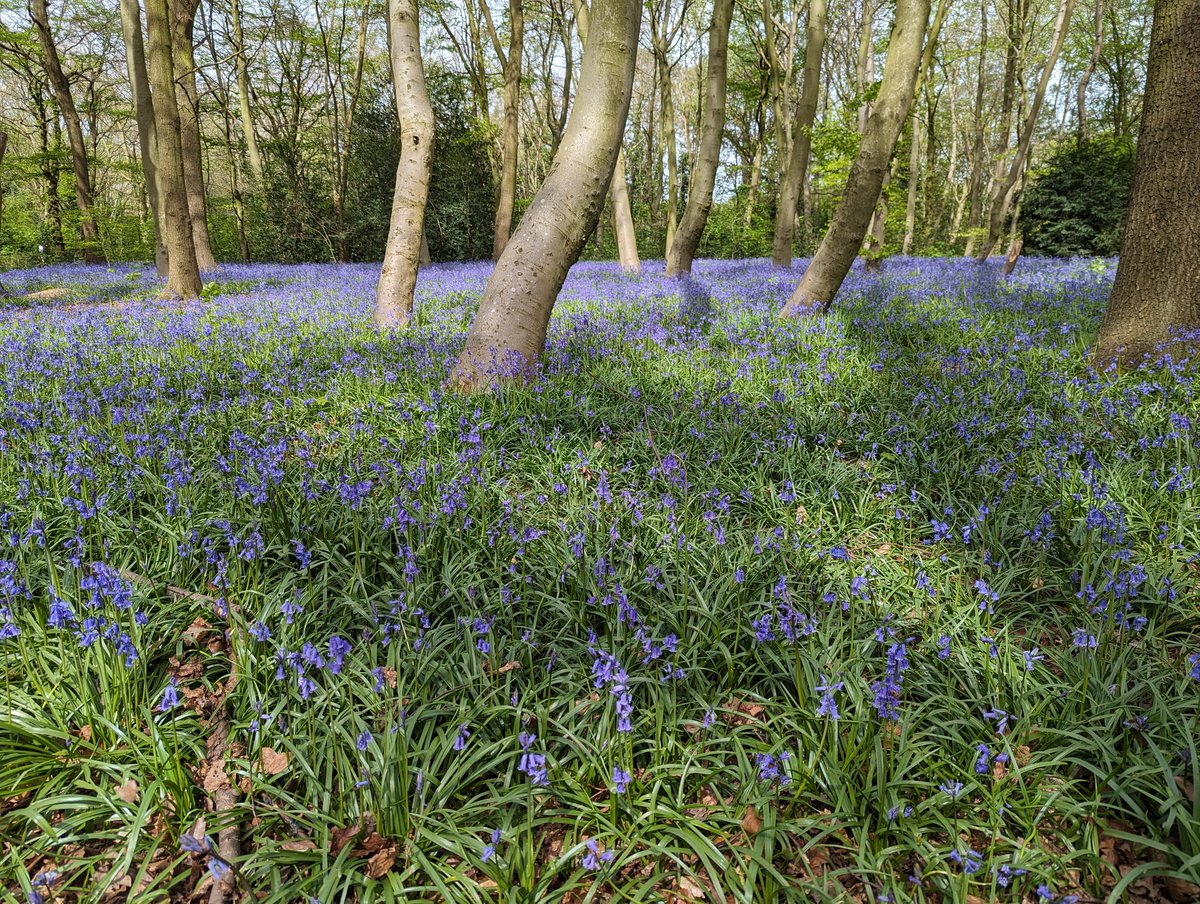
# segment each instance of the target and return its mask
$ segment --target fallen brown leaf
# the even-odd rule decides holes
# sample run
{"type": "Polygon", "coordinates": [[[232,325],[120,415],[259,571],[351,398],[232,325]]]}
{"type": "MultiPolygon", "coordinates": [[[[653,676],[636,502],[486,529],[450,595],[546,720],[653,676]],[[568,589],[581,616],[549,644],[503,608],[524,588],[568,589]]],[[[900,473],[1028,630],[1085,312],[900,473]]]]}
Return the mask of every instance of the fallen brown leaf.
{"type": "Polygon", "coordinates": [[[376,879],[380,878],[389,872],[395,864],[397,857],[397,847],[393,845],[379,851],[368,859],[366,874],[369,878],[376,879]]]}
{"type": "Polygon", "coordinates": [[[289,764],[289,758],[286,752],[277,751],[269,747],[263,747],[260,752],[259,763],[263,771],[268,775],[278,775],[287,769],[289,764]]]}
{"type": "Polygon", "coordinates": [[[331,833],[330,846],[330,854],[336,856],[353,840],[362,832],[362,825],[354,824],[356,825],[336,829],[331,833]]]}
{"type": "Polygon", "coordinates": [[[756,835],[762,828],[762,823],[758,815],[754,805],[749,805],[741,821],[741,826],[747,836],[752,837],[756,835]]]}

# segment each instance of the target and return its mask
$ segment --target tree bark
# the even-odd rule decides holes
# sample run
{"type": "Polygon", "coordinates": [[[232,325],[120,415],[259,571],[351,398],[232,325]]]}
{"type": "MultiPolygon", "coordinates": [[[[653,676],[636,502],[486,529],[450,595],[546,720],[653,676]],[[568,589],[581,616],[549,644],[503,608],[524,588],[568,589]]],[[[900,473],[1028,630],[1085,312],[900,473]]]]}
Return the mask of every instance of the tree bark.
{"type": "Polygon", "coordinates": [[[127,64],[139,141],[139,151],[153,228],[156,270],[159,277],[166,277],[168,268],[167,253],[162,237],[161,208],[158,193],[156,163],[157,151],[153,108],[146,65],[144,40],[138,0],[120,0],[120,11],[127,64]]]}
{"type": "Polygon", "coordinates": [[[503,52],[486,0],[481,3],[494,47],[504,73],[504,117],[502,135],[502,162],[497,207],[494,226],[493,260],[499,260],[510,238],[515,205],[519,127],[520,86],[522,71],[524,16],[522,0],[509,0],[509,19],[510,33],[507,53],[503,52]]]}
{"type": "Polygon", "coordinates": [[[988,8],[988,3],[981,3],[980,40],[979,54],[977,62],[974,129],[970,155],[971,169],[968,192],[969,196],[969,211],[967,217],[966,231],[969,235],[964,252],[964,256],[972,256],[974,241],[974,232],[978,227],[981,219],[985,170],[984,102],[986,79],[986,64],[988,8]]]}
{"type": "MultiPolygon", "coordinates": [[[[609,192],[612,205],[613,222],[620,266],[628,273],[640,273],[640,257],[637,246],[636,233],[631,207],[623,148],[618,150],[609,192]]],[[[576,0],[576,24],[582,45],[586,46],[590,15],[587,5],[581,0],[576,0]]],[[[568,107],[564,101],[564,113],[568,107]]]]}
{"type": "Polygon", "coordinates": [[[1074,0],[1059,0],[1059,4],[1051,46],[1043,67],[1018,143],[1016,151],[1005,178],[998,182],[993,193],[992,203],[986,235],[977,255],[977,261],[984,262],[990,256],[998,241],[1011,203],[1014,188],[1023,170],[1026,157],[1031,146],[1037,122],[1050,78],[1067,33],[1074,0]]]}
{"type": "Polygon", "coordinates": [[[727,54],[729,33],[733,10],[733,0],[714,0],[709,38],[708,61],[704,106],[698,150],[694,164],[684,213],[669,250],[666,262],[667,277],[690,274],[692,263],[711,209],[716,175],[719,164],[726,115],[727,54]]]}
{"type": "Polygon", "coordinates": [[[492,274],[451,380],[463,389],[480,389],[496,382],[532,377],[544,345],[550,316],[563,281],[597,223],[619,151],[630,101],[641,14],[642,0],[596,0],[592,12],[589,39],[584,55],[577,95],[562,142],[546,178],[492,274]]]}
{"type": "Polygon", "coordinates": [[[77,205],[80,211],[82,248],[85,261],[92,263],[104,262],[105,258],[99,239],[99,232],[94,213],[91,181],[88,166],[87,152],[78,111],[71,94],[69,81],[63,69],[50,26],[47,0],[29,0],[29,15],[37,33],[46,73],[66,128],[75,179],[77,205]]]}
{"type": "Polygon", "coordinates": [[[407,326],[411,318],[417,274],[420,263],[434,140],[434,118],[426,86],[420,50],[418,0],[389,0],[392,71],[401,137],[401,156],[398,164],[386,250],[377,290],[373,319],[379,330],[390,330],[407,326]]]}
{"type": "Polygon", "coordinates": [[[218,266],[212,251],[208,225],[199,122],[199,107],[193,39],[195,20],[200,0],[175,0],[169,5],[172,16],[172,49],[180,123],[181,146],[189,211],[192,219],[192,231],[198,265],[204,272],[218,266]]]}
{"type": "Polygon", "coordinates": [[[791,267],[797,205],[804,191],[811,152],[811,134],[816,115],[820,88],[820,69],[826,33],[827,5],[826,0],[810,0],[809,4],[805,58],[799,103],[793,123],[793,133],[787,170],[780,187],[780,195],[776,216],[772,261],[776,266],[791,267]]]}
{"type": "Polygon", "coordinates": [[[1081,142],[1087,141],[1087,114],[1086,99],[1087,89],[1102,53],[1104,41],[1104,0],[1096,0],[1094,16],[1094,39],[1091,56],[1079,83],[1077,90],[1077,117],[1078,135],[1081,142]]]}
{"type": "Polygon", "coordinates": [[[256,135],[256,130],[251,107],[250,85],[245,54],[245,43],[240,12],[240,0],[230,0],[231,23],[233,47],[235,54],[235,67],[237,79],[239,113],[249,166],[255,186],[261,187],[263,179],[263,162],[256,135]]]}
{"type": "Polygon", "coordinates": [[[175,85],[170,11],[167,0],[146,0],[146,11],[150,86],[152,91],[158,149],[158,191],[162,209],[163,238],[168,253],[168,273],[166,291],[184,298],[197,297],[202,287],[194,242],[184,173],[180,131],[180,117],[175,85]]]}
{"type": "Polygon", "coordinates": [[[1200,330],[1200,219],[1195,212],[1196,197],[1200,197],[1200,85],[1200,0],[1156,0],[1142,113],[1129,213],[1111,298],[1099,332],[1096,354],[1098,364],[1137,362],[1178,329],[1200,330]]]}
{"type": "Polygon", "coordinates": [[[781,316],[796,316],[817,304],[827,311],[860,249],[891,161],[895,146],[912,101],[921,55],[922,43],[930,17],[930,0],[898,0],[894,25],[888,46],[888,56],[878,96],[862,137],[858,153],[850,171],[846,187],[831,224],[814,257],[793,294],[782,310],[781,316]]]}

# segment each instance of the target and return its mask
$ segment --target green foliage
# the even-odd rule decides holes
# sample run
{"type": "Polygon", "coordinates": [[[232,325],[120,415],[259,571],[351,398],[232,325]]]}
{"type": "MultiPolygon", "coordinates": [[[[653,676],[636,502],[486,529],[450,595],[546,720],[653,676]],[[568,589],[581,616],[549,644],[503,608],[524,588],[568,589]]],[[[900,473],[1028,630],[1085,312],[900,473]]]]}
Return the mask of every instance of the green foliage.
{"type": "Polygon", "coordinates": [[[1035,175],[1023,198],[1020,226],[1025,243],[1025,252],[1032,255],[1063,256],[1089,255],[1112,256],[1118,254],[1133,176],[1134,148],[1130,141],[1109,137],[1096,137],[1084,142],[1073,140],[1062,145],[1035,175]]]}

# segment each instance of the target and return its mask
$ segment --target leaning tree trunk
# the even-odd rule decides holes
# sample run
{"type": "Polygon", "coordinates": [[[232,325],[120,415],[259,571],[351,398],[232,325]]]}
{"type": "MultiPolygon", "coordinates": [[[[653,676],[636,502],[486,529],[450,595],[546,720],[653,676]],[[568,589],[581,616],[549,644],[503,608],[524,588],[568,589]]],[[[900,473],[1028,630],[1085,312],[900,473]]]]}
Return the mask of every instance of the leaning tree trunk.
{"type": "Polygon", "coordinates": [[[733,0],[714,0],[709,40],[708,65],[701,135],[684,212],[667,255],[666,272],[667,277],[690,274],[694,256],[704,230],[712,204],[716,173],[718,168],[726,115],[727,56],[729,33],[733,10],[733,0]]]}
{"type": "Polygon", "coordinates": [[[177,0],[171,3],[173,54],[180,120],[181,146],[189,211],[192,219],[192,230],[198,264],[201,270],[213,270],[217,265],[212,249],[208,226],[199,123],[199,108],[194,51],[194,26],[199,0],[177,0]]]}
{"type": "Polygon", "coordinates": [[[550,315],[567,273],[597,224],[621,143],[630,101],[642,6],[641,0],[597,0],[592,11],[589,39],[584,56],[576,99],[561,143],[547,175],[490,278],[464,349],[450,378],[463,389],[479,389],[496,382],[533,376],[545,342],[550,315]]]}
{"type": "Polygon", "coordinates": [[[898,0],[894,25],[888,46],[888,56],[880,89],[862,136],[858,153],[849,173],[846,187],[831,224],[798,286],[781,312],[781,316],[796,316],[816,304],[827,311],[861,247],[913,97],[923,40],[930,15],[930,0],[898,0]]]}
{"type": "MultiPolygon", "coordinates": [[[[612,204],[613,222],[620,266],[626,271],[635,274],[640,272],[640,258],[636,241],[636,230],[632,214],[623,149],[619,149],[610,186],[610,199],[612,204]]],[[[575,4],[577,28],[581,43],[586,47],[589,21],[589,11],[586,3],[581,0],[576,0],[575,4]]]]}
{"type": "Polygon", "coordinates": [[[807,38],[803,76],[799,103],[793,124],[793,134],[787,171],[781,183],[779,203],[777,208],[772,259],[775,266],[790,267],[797,207],[804,190],[811,151],[812,128],[815,121],[820,89],[820,68],[825,38],[827,11],[827,0],[810,0],[808,15],[807,38]]]}
{"type": "Polygon", "coordinates": [[[153,226],[156,269],[159,277],[166,277],[168,269],[167,251],[162,237],[161,206],[158,194],[156,163],[157,151],[153,108],[146,65],[144,41],[138,0],[120,0],[120,11],[127,66],[138,132],[140,157],[153,226]]]}
{"type": "Polygon", "coordinates": [[[167,0],[146,0],[146,15],[150,84],[153,96],[158,153],[158,191],[162,209],[163,239],[167,249],[168,263],[167,292],[186,298],[199,296],[201,282],[192,232],[192,219],[189,211],[181,144],[179,107],[175,87],[170,15],[167,0]]]}
{"type": "Polygon", "coordinates": [[[1116,279],[1098,338],[1096,356],[1100,364],[1137,362],[1178,329],[1200,330],[1200,220],[1195,211],[1196,198],[1200,196],[1200,81],[1200,0],[1156,0],[1155,4],[1142,117],[1128,219],[1122,243],[1116,279]]]}
{"type": "Polygon", "coordinates": [[[1051,46],[1032,99],[1028,115],[1023,125],[1017,148],[1005,178],[997,183],[993,192],[992,204],[985,236],[976,256],[977,261],[984,262],[990,256],[1000,238],[1005,219],[1009,211],[1015,186],[1021,174],[1032,143],[1037,122],[1049,82],[1068,30],[1074,0],[1060,0],[1051,46]]]}
{"type": "Polygon", "coordinates": [[[95,217],[85,141],[77,108],[71,94],[69,81],[63,69],[50,26],[47,0],[30,0],[29,13],[36,30],[43,57],[44,67],[66,128],[75,178],[76,198],[81,220],[80,225],[84,259],[91,263],[103,262],[105,258],[99,239],[99,232],[95,217]]]}
{"type": "Polygon", "coordinates": [[[406,326],[410,321],[423,242],[425,213],[432,163],[434,119],[425,81],[420,49],[418,0],[389,0],[392,72],[401,137],[401,155],[397,170],[387,243],[377,291],[373,318],[378,329],[389,330],[406,326]]]}

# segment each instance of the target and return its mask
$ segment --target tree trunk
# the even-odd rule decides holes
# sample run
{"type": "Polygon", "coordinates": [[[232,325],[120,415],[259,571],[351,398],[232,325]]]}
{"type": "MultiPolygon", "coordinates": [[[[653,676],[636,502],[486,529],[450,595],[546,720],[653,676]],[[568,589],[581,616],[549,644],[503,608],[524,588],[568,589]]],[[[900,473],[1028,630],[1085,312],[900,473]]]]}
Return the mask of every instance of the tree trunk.
{"type": "Polygon", "coordinates": [[[192,232],[192,220],[189,209],[182,157],[179,109],[175,86],[170,14],[167,0],[146,0],[146,12],[150,87],[152,91],[158,149],[158,191],[162,209],[163,239],[167,249],[168,263],[167,292],[186,298],[198,297],[202,286],[192,232]]]}
{"type": "MultiPolygon", "coordinates": [[[[640,273],[640,259],[636,239],[636,230],[631,209],[624,154],[622,148],[618,152],[610,188],[610,199],[612,204],[613,222],[620,266],[628,273],[640,273]]],[[[576,24],[581,43],[586,46],[590,14],[587,5],[581,0],[575,0],[576,24]]],[[[568,107],[564,101],[564,113],[568,107]]],[[[561,144],[561,133],[558,140],[561,144]]]]}
{"type": "Polygon", "coordinates": [[[1200,0],[1156,0],[1138,145],[1128,219],[1122,243],[1116,279],[1098,337],[1096,359],[1101,366],[1112,362],[1135,363],[1169,338],[1174,329],[1200,329],[1200,219],[1195,212],[1196,197],[1200,197],[1200,85],[1200,0]]]}
{"type": "Polygon", "coordinates": [[[40,156],[40,171],[46,186],[46,217],[49,225],[50,239],[53,246],[53,257],[56,261],[65,259],[66,253],[62,224],[59,196],[59,175],[58,156],[55,152],[59,143],[58,139],[57,116],[53,120],[55,139],[54,146],[50,142],[51,120],[40,84],[31,85],[31,98],[38,128],[40,156]]]}
{"type": "Polygon", "coordinates": [[[667,161],[665,178],[667,199],[666,204],[666,219],[665,248],[669,249],[673,242],[677,226],[678,192],[678,176],[675,119],[671,78],[664,48],[659,59],[659,70],[661,101],[660,105],[661,119],[660,132],[662,141],[665,147],[667,161]]]}
{"type": "Polygon", "coordinates": [[[464,389],[480,389],[494,382],[532,377],[544,345],[550,316],[563,281],[597,223],[621,143],[631,96],[634,66],[640,28],[641,0],[597,0],[593,7],[589,39],[583,60],[576,99],[558,152],[548,174],[492,274],[451,380],[464,389]]]}
{"type": "Polygon", "coordinates": [[[1080,142],[1086,141],[1087,121],[1086,95],[1088,86],[1102,53],[1104,41],[1104,0],[1096,0],[1094,19],[1094,27],[1095,31],[1092,52],[1077,89],[1077,116],[1078,134],[1080,142]]]}
{"type": "Polygon", "coordinates": [[[76,195],[81,221],[80,225],[84,259],[90,263],[104,262],[105,258],[99,239],[99,232],[95,217],[86,149],[79,116],[51,31],[47,0],[29,0],[29,13],[37,33],[47,77],[66,127],[75,179],[76,195]]]}
{"type": "Polygon", "coordinates": [[[139,141],[139,151],[153,228],[156,270],[159,277],[166,277],[168,266],[166,247],[162,238],[161,207],[158,195],[156,164],[157,152],[153,109],[146,66],[144,41],[138,0],[120,0],[120,11],[127,64],[139,141]]]}
{"type": "Polygon", "coordinates": [[[912,101],[921,55],[922,44],[930,14],[930,0],[898,0],[894,25],[888,46],[888,56],[878,96],[862,137],[859,150],[849,174],[846,187],[831,224],[814,257],[793,294],[781,312],[782,316],[796,316],[816,304],[828,310],[862,244],[898,139],[912,101]]]}
{"type": "Polygon", "coordinates": [[[1022,171],[1031,146],[1038,118],[1050,78],[1067,33],[1074,0],[1060,0],[1051,47],[1044,65],[1019,139],[1017,148],[1006,177],[997,183],[993,196],[987,232],[977,255],[977,261],[987,261],[999,239],[1012,198],[1013,191],[1022,171]]]}
{"type": "MultiPolygon", "coordinates": [[[[908,176],[905,222],[905,230],[902,246],[902,254],[907,255],[911,253],[915,234],[917,199],[918,175],[920,165],[918,120],[913,116],[908,176]]],[[[924,214],[928,221],[928,209],[924,214]]]]}
{"type": "Polygon", "coordinates": [[[420,49],[418,0],[389,0],[392,71],[401,137],[401,156],[398,164],[386,250],[377,290],[373,319],[378,329],[389,330],[406,326],[410,322],[424,231],[424,219],[431,171],[434,135],[434,118],[426,87],[420,49]]]}
{"type": "Polygon", "coordinates": [[[208,227],[199,123],[199,108],[193,40],[195,21],[199,0],[176,0],[169,5],[172,16],[172,49],[180,123],[181,147],[189,212],[192,219],[192,231],[198,265],[204,272],[218,266],[212,251],[208,227]]]}
{"type": "Polygon", "coordinates": [[[810,0],[809,4],[805,61],[799,103],[793,123],[793,133],[787,171],[781,182],[779,202],[777,207],[772,259],[776,266],[791,267],[797,205],[804,192],[811,149],[812,128],[816,117],[820,86],[820,68],[825,39],[827,10],[826,0],[810,0]]]}
{"type": "Polygon", "coordinates": [[[985,170],[984,103],[986,79],[986,64],[988,3],[981,3],[980,44],[976,76],[975,113],[974,130],[970,154],[971,170],[968,192],[969,196],[969,209],[966,228],[968,235],[964,256],[972,256],[975,239],[975,231],[979,225],[982,214],[983,193],[985,170]]]}
{"type": "Polygon", "coordinates": [[[867,234],[864,258],[866,272],[877,273],[881,272],[886,236],[886,228],[889,209],[889,190],[892,177],[892,166],[885,173],[873,214],[870,227],[867,234]]]}
{"type": "Polygon", "coordinates": [[[504,72],[504,118],[502,134],[502,163],[497,207],[494,227],[493,260],[499,260],[510,238],[515,205],[519,127],[520,86],[522,71],[524,16],[522,0],[509,0],[510,37],[507,53],[503,53],[485,0],[482,7],[486,13],[489,30],[504,72]]]}
{"type": "Polygon", "coordinates": [[[694,256],[704,230],[712,203],[716,175],[719,164],[726,114],[727,55],[729,33],[733,11],[733,0],[714,0],[709,42],[705,97],[700,138],[684,213],[669,250],[666,262],[667,277],[690,274],[694,256]]]}
{"type": "Polygon", "coordinates": [[[251,105],[249,76],[245,55],[245,44],[240,14],[240,0],[230,0],[232,37],[238,88],[238,104],[243,136],[246,146],[247,158],[255,187],[261,187],[263,179],[263,163],[257,140],[251,105]]]}

